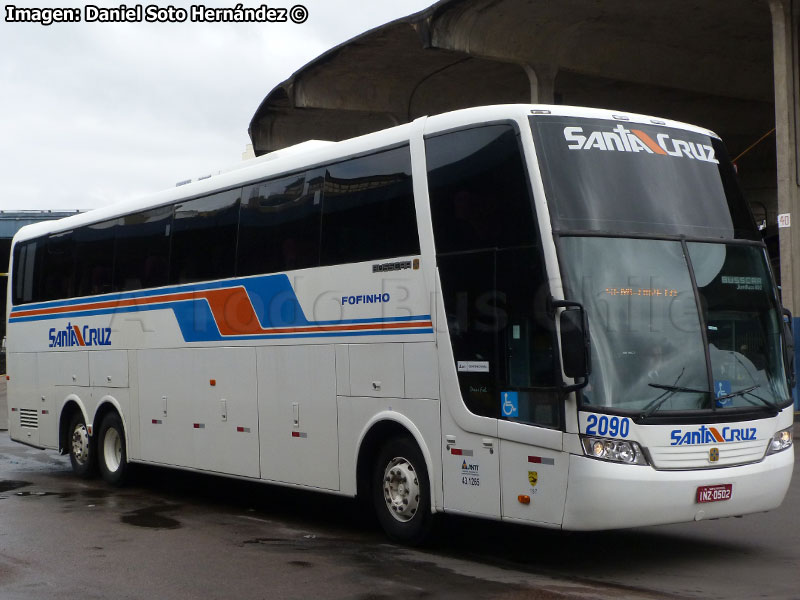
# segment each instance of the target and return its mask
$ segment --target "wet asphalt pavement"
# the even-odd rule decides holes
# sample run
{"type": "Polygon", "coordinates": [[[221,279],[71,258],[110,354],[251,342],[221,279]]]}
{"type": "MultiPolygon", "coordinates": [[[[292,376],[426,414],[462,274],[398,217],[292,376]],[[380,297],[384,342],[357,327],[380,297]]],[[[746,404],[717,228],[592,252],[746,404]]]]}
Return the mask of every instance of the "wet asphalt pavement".
{"type": "Polygon", "coordinates": [[[155,468],[140,468],[132,486],[112,490],[100,480],[81,481],[72,475],[67,458],[10,442],[7,432],[0,432],[0,600],[121,598],[126,599],[181,599],[354,598],[358,599],[461,598],[535,599],[578,598],[800,598],[800,486],[796,478],[783,506],[775,512],[735,519],[604,533],[566,533],[453,517],[440,523],[431,547],[416,551],[388,543],[368,516],[351,500],[253,483],[155,468]]]}

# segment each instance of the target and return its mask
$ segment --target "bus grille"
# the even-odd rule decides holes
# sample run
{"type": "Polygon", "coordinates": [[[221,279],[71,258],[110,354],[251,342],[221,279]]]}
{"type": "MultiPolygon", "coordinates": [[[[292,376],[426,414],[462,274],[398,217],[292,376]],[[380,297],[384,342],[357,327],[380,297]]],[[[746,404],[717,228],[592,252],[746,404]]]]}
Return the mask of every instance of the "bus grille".
{"type": "Polygon", "coordinates": [[[652,463],[655,468],[661,470],[680,470],[727,467],[761,461],[767,450],[767,440],[755,440],[753,441],[684,446],[652,447],[648,448],[652,463]],[[718,460],[711,461],[712,448],[718,449],[718,460]]]}
{"type": "Polygon", "coordinates": [[[19,410],[20,416],[20,423],[21,427],[34,429],[38,428],[38,411],[35,409],[28,409],[22,408],[19,410]]]}

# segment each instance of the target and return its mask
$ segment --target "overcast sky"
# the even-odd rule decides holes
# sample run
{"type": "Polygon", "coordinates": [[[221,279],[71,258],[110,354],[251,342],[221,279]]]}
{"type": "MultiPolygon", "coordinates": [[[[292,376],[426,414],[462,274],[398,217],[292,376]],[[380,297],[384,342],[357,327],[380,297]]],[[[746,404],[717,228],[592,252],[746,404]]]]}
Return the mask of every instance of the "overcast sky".
{"type": "MultiPolygon", "coordinates": [[[[300,67],[328,49],[368,29],[428,7],[434,0],[373,0],[369,3],[350,0],[302,0],[310,15],[305,23],[233,24],[68,23],[48,25],[9,23],[0,14],[0,209],[88,209],[151,193],[236,163],[249,142],[247,128],[252,114],[269,91],[300,67]]],[[[16,6],[84,7],[85,3],[20,0],[16,6]]],[[[289,8],[300,0],[281,0],[267,5],[289,8]]],[[[236,6],[234,1],[207,2],[206,6],[236,6]]],[[[152,3],[188,7],[190,3],[171,1],[152,3]]],[[[101,6],[119,6],[119,2],[95,2],[101,6]]],[[[254,0],[244,6],[259,6],[254,0]]]]}

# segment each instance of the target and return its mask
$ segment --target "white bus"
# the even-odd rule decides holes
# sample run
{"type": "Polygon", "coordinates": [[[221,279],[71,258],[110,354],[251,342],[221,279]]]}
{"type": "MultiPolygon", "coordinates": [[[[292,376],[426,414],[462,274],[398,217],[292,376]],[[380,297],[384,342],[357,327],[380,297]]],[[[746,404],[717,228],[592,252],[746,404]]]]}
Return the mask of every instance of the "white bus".
{"type": "Polygon", "coordinates": [[[21,229],[13,242],[8,318],[9,434],[18,442],[68,453],[79,476],[98,470],[111,484],[122,484],[131,462],[162,465],[371,499],[383,528],[394,539],[415,543],[424,537],[437,513],[456,513],[569,530],[607,529],[741,515],[776,508],[787,492],[793,467],[790,341],[765,250],[721,141],[705,129],[638,115],[560,106],[513,105],[473,108],[427,118],[339,143],[309,143],[273,153],[234,170],[139,200],[21,229]]]}

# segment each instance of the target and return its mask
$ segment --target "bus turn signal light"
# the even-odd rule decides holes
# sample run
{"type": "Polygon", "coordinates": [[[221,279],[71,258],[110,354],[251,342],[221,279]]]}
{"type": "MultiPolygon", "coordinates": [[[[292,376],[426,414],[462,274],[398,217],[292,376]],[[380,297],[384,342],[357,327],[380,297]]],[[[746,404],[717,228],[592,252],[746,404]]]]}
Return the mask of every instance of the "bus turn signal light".
{"type": "Polygon", "coordinates": [[[522,504],[526,504],[524,505],[530,504],[530,496],[528,495],[518,495],[518,501],[522,504]]]}

